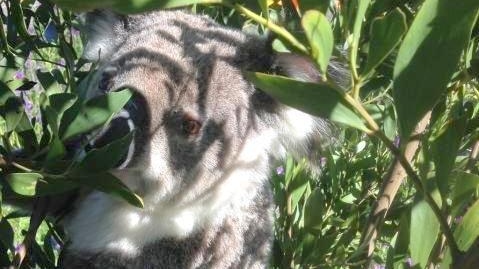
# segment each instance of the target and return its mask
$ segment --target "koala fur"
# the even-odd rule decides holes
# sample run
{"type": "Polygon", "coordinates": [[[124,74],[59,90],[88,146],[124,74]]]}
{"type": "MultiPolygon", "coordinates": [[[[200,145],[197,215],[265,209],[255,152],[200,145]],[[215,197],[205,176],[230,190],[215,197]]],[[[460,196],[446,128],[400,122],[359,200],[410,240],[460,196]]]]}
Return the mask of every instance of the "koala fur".
{"type": "MultiPolygon", "coordinates": [[[[181,11],[158,11],[137,15],[121,16],[105,11],[96,11],[86,15],[86,24],[89,29],[84,57],[99,64],[96,81],[87,94],[91,96],[128,87],[136,92],[133,99],[111,126],[112,130],[121,125],[135,130],[135,137],[126,163],[112,172],[144,199],[145,208],[136,208],[107,194],[94,191],[81,197],[63,222],[69,242],[61,253],[59,268],[265,268],[269,261],[273,236],[273,199],[268,180],[274,163],[290,152],[297,156],[313,156],[321,142],[332,136],[328,122],[278,103],[255,87],[244,78],[244,71],[259,71],[294,76],[300,79],[312,81],[320,79],[320,75],[309,60],[299,55],[274,53],[266,40],[221,26],[206,17],[194,15],[181,11]]],[[[334,67],[330,75],[340,82],[344,79],[340,68],[334,67]]]]}

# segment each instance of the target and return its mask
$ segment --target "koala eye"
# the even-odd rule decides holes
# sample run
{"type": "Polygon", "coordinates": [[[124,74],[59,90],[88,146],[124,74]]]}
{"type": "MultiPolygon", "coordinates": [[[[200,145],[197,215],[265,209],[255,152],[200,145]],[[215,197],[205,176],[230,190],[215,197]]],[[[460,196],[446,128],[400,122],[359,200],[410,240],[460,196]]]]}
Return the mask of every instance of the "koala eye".
{"type": "Polygon", "coordinates": [[[189,115],[185,115],[182,120],[181,125],[181,131],[186,135],[195,135],[199,134],[200,130],[202,125],[200,121],[196,120],[196,119],[189,115]]]}

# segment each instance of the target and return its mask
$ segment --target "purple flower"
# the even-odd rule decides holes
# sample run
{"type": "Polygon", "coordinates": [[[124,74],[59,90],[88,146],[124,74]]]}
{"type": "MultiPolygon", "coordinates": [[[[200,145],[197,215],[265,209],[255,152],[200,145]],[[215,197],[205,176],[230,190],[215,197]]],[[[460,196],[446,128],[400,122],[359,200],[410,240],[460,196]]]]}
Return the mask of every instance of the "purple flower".
{"type": "Polygon", "coordinates": [[[14,75],[14,79],[19,80],[23,80],[25,77],[25,75],[23,71],[21,70],[17,70],[14,75]]]}
{"type": "Polygon", "coordinates": [[[461,223],[463,219],[463,216],[457,216],[459,217],[455,217],[454,222],[457,224],[461,223]]]}
{"type": "Polygon", "coordinates": [[[78,37],[80,35],[80,31],[79,30],[75,28],[71,28],[71,33],[73,37],[78,37]]]}
{"type": "Polygon", "coordinates": [[[50,245],[55,250],[60,250],[62,247],[60,243],[58,242],[54,236],[49,236],[48,241],[50,245]]]}
{"type": "Polygon", "coordinates": [[[284,175],[284,171],[285,173],[284,168],[283,166],[280,166],[276,168],[276,174],[279,175],[284,175]]]}
{"type": "Polygon", "coordinates": [[[408,257],[406,260],[406,264],[411,268],[414,266],[414,262],[413,262],[412,258],[408,257]]]}
{"type": "Polygon", "coordinates": [[[62,58],[56,62],[59,63],[57,64],[64,66],[66,65],[66,63],[64,59],[62,58]]]}
{"type": "Polygon", "coordinates": [[[398,136],[396,136],[393,142],[393,144],[397,147],[399,147],[400,143],[400,137],[398,136]]]}
{"type": "Polygon", "coordinates": [[[327,162],[327,158],[325,157],[321,157],[320,160],[320,166],[323,167],[325,166],[327,162]]]}
{"type": "Polygon", "coordinates": [[[374,267],[372,268],[377,269],[385,269],[385,265],[379,264],[374,264],[374,267]]]}

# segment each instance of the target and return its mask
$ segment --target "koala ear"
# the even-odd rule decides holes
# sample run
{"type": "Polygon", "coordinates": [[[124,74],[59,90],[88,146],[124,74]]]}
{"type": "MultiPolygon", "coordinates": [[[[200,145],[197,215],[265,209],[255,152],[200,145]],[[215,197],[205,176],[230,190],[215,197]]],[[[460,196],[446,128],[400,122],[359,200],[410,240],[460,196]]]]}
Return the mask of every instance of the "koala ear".
{"type": "MultiPolygon", "coordinates": [[[[323,78],[323,74],[321,74],[314,63],[309,57],[297,54],[289,53],[277,53],[274,58],[273,63],[273,71],[276,73],[307,82],[320,82],[323,78]]],[[[344,64],[340,63],[336,58],[332,58],[329,64],[327,71],[328,78],[340,86],[347,87],[350,82],[349,72],[344,64]]]]}
{"type": "Polygon", "coordinates": [[[127,28],[127,17],[105,10],[96,10],[82,15],[83,24],[85,28],[87,37],[87,42],[84,48],[83,55],[82,57],[90,61],[102,61],[110,56],[115,51],[117,47],[122,41],[125,35],[127,28]]]}

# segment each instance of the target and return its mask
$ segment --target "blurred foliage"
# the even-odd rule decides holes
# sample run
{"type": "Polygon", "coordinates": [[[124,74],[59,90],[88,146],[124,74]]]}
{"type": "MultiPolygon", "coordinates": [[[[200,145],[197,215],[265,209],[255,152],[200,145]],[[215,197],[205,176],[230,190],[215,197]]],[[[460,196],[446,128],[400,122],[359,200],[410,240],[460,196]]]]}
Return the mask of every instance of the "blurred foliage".
{"type": "MultiPolygon", "coordinates": [[[[323,72],[331,57],[343,62],[349,67],[352,79],[349,88],[342,88],[328,79],[318,84],[301,82],[278,76],[250,73],[249,77],[257,86],[285,103],[338,123],[341,127],[339,138],[320,161],[321,172],[310,176],[305,162],[290,159],[277,168],[272,179],[277,206],[276,234],[271,268],[451,268],[479,268],[479,171],[477,159],[479,147],[479,25],[477,21],[479,2],[475,0],[400,0],[394,1],[372,0],[247,0],[241,1],[207,0],[154,0],[83,1],[55,0],[57,5],[47,0],[0,1],[0,36],[2,55],[0,59],[1,173],[2,198],[41,199],[49,194],[67,191],[79,186],[94,188],[119,196],[136,206],[142,206],[141,198],[130,192],[119,180],[105,172],[118,162],[115,157],[132,136],[126,136],[99,150],[87,152],[83,149],[89,138],[82,135],[104,125],[127,101],[131,94],[127,90],[90,100],[83,100],[94,67],[79,59],[82,47],[78,21],[72,11],[107,8],[122,12],[137,12],[155,8],[187,6],[194,12],[209,15],[220,23],[256,34],[275,33],[274,50],[308,54],[323,72]],[[370,254],[364,246],[370,240],[364,237],[374,207],[389,180],[388,171],[394,160],[402,160],[408,174],[388,210],[386,217],[376,224],[378,235],[370,254]],[[415,125],[430,112],[429,125],[418,138],[421,143],[411,162],[405,162],[404,153],[415,125]],[[93,116],[97,121],[85,121],[85,115],[93,116]]],[[[0,215],[0,267],[18,265],[30,230],[36,231],[40,223],[20,224],[18,220],[27,216],[2,204],[0,215]]],[[[53,220],[42,220],[41,236],[30,242],[31,257],[23,263],[22,268],[53,268],[60,248],[62,233],[53,220]]]]}

